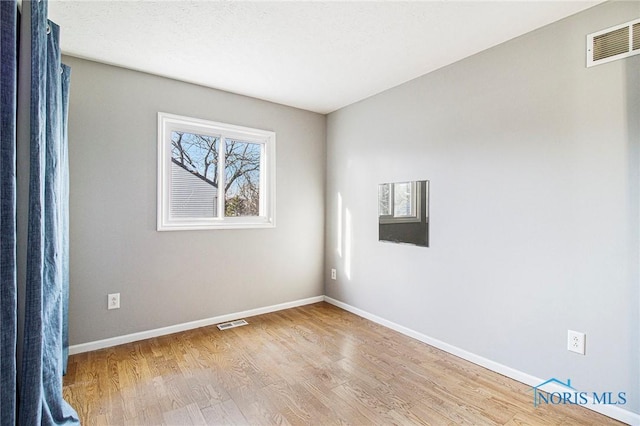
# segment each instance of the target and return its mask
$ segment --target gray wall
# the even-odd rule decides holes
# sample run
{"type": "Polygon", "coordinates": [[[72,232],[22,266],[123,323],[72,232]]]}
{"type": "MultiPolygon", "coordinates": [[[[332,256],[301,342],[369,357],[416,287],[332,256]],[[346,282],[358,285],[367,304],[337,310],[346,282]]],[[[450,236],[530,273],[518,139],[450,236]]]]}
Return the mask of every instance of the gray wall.
{"type": "Polygon", "coordinates": [[[639,413],[639,232],[640,56],[585,69],[585,34],[640,17],[640,2],[603,4],[328,115],[326,268],[338,268],[338,280],[325,276],[326,295],[467,351],[540,378],[570,378],[577,389],[589,391],[627,391],[630,401],[625,408],[639,413]],[[377,232],[377,184],[408,180],[430,179],[430,248],[379,243],[377,232]],[[587,356],[566,351],[567,329],[587,333],[587,356]],[[338,211],[338,197],[342,197],[342,212],[338,211]],[[351,216],[351,227],[346,226],[346,216],[351,216]],[[338,236],[341,216],[343,235],[338,236]]]}
{"type": "Polygon", "coordinates": [[[325,162],[325,139],[326,118],[322,115],[133,71],[65,56],[64,61],[72,67],[69,132],[70,178],[70,341],[71,345],[317,296],[323,294],[325,162]],[[276,229],[156,232],[156,155],[157,111],[166,112],[274,131],[277,135],[277,198],[276,229]],[[121,309],[107,311],[107,293],[121,292],[121,309]]]}

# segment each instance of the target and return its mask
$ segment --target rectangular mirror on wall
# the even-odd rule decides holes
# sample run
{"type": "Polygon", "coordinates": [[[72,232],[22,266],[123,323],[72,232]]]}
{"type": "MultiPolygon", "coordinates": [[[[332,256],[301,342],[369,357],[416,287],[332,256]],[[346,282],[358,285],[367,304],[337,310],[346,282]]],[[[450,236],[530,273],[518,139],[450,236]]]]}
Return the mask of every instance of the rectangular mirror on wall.
{"type": "Polygon", "coordinates": [[[429,180],[411,181],[380,184],[378,188],[379,230],[379,240],[383,241],[429,247],[429,180]]]}

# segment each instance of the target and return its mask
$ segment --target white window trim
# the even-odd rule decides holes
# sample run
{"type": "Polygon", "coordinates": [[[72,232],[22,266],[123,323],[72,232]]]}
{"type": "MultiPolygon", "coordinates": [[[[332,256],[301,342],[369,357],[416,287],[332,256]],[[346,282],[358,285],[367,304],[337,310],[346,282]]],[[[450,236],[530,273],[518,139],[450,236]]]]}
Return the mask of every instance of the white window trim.
{"type": "Polygon", "coordinates": [[[413,223],[421,221],[421,193],[419,183],[415,181],[409,181],[407,182],[396,182],[390,183],[389,198],[390,196],[389,204],[392,214],[388,215],[379,215],[379,223],[382,224],[405,223],[413,223]],[[412,210],[409,215],[395,215],[395,184],[410,183],[411,185],[410,190],[411,194],[412,210]]]}
{"type": "MultiPolygon", "coordinates": [[[[275,132],[239,126],[160,112],[158,116],[157,201],[157,231],[228,229],[269,228],[275,227],[275,168],[276,136],[275,132]],[[225,138],[236,138],[253,143],[258,143],[262,145],[260,172],[260,216],[230,217],[224,217],[222,203],[218,202],[218,217],[212,218],[172,218],[170,214],[171,172],[171,134],[173,130],[187,131],[220,137],[220,149],[223,150],[225,138]]],[[[224,167],[218,171],[222,175],[221,184],[224,178],[224,167]]],[[[224,191],[218,191],[219,199],[224,197],[224,191]]]]}

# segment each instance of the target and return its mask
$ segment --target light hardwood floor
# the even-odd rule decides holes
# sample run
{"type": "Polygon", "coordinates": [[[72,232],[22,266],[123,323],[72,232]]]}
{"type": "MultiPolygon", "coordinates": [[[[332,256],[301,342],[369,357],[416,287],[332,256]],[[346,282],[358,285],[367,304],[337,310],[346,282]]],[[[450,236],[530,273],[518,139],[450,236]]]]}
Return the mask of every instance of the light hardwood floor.
{"type": "Polygon", "coordinates": [[[533,425],[612,425],[621,423],[578,406],[533,406],[530,387],[468,362],[328,304],[320,303],[249,318],[249,325],[222,331],[213,326],[71,356],[67,375],[64,380],[64,397],[78,412],[84,425],[103,424],[111,425],[274,424],[299,424],[330,425],[334,424],[533,425]]]}

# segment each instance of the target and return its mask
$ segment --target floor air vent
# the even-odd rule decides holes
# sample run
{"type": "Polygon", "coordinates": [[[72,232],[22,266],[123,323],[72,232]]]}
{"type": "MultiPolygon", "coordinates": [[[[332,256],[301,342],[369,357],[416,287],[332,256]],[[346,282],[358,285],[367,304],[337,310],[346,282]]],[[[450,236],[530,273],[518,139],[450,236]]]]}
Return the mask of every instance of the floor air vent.
{"type": "Polygon", "coordinates": [[[587,67],[601,64],[635,55],[640,54],[640,19],[633,21],[587,35],[587,67]]]}
{"type": "Polygon", "coordinates": [[[245,325],[249,325],[247,321],[243,319],[239,319],[241,320],[237,320],[225,323],[218,324],[217,326],[220,330],[224,330],[241,326],[245,325]]]}

